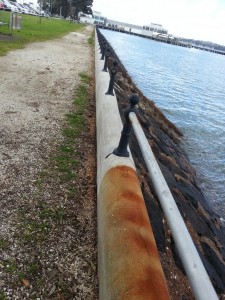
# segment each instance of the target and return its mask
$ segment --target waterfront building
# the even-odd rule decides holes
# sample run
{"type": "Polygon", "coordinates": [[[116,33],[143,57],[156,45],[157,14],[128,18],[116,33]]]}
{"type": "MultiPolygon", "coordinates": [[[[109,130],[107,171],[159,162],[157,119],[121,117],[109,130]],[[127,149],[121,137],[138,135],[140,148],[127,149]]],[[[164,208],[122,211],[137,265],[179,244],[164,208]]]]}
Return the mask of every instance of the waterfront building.
{"type": "Polygon", "coordinates": [[[106,23],[106,17],[105,17],[100,13],[102,12],[93,11],[93,15],[89,15],[82,13],[80,13],[79,17],[79,21],[82,23],[94,24],[99,25],[105,25],[106,23]]]}
{"type": "Polygon", "coordinates": [[[108,19],[104,16],[100,13],[102,12],[93,11],[93,15],[88,15],[81,13],[80,16],[80,22],[85,23],[100,25],[105,27],[111,29],[118,31],[122,31],[139,35],[150,37],[155,39],[164,40],[173,39],[172,35],[168,35],[168,30],[163,27],[162,25],[154,23],[152,23],[148,25],[141,26],[123,22],[110,19],[108,19]]]}
{"type": "Polygon", "coordinates": [[[102,12],[93,11],[93,14],[94,24],[101,25],[105,25],[106,20],[106,16],[105,18],[101,13],[102,12]]]}
{"type": "Polygon", "coordinates": [[[114,28],[121,31],[124,31],[132,33],[141,34],[142,26],[140,26],[132,24],[122,22],[109,19],[106,19],[106,23],[105,25],[109,28],[114,28]]]}
{"type": "Polygon", "coordinates": [[[168,34],[168,30],[165,28],[160,24],[154,23],[152,23],[148,25],[144,25],[142,28],[141,34],[145,36],[148,36],[157,39],[164,40],[173,39],[173,36],[170,34],[168,34]]]}
{"type": "Polygon", "coordinates": [[[80,22],[85,23],[93,24],[102,26],[103,27],[114,30],[147,37],[166,42],[171,42],[177,40],[170,34],[168,34],[168,30],[165,28],[160,24],[152,23],[149,25],[140,26],[119,21],[108,19],[104,16],[100,13],[102,12],[93,11],[93,15],[88,15],[81,13],[80,16],[80,22]]]}
{"type": "Polygon", "coordinates": [[[157,34],[168,34],[168,30],[164,28],[161,24],[152,23],[149,25],[144,25],[142,28],[142,34],[148,35],[149,36],[153,36],[157,34]]]}

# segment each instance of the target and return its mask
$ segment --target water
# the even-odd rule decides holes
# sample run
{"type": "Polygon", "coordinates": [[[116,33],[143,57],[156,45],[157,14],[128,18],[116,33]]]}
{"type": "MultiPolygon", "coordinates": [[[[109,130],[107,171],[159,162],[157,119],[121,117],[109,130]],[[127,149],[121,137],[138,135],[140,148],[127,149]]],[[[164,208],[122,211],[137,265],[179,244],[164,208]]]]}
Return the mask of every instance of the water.
{"type": "Polygon", "coordinates": [[[102,30],[102,32],[115,50],[118,56],[126,68],[133,80],[142,92],[150,99],[162,110],[169,120],[173,122],[184,134],[184,139],[182,146],[186,152],[191,163],[194,167],[197,173],[198,182],[204,193],[207,200],[221,217],[225,218],[225,115],[225,56],[199,50],[180,47],[150,40],[130,35],[112,31],[102,30]]]}

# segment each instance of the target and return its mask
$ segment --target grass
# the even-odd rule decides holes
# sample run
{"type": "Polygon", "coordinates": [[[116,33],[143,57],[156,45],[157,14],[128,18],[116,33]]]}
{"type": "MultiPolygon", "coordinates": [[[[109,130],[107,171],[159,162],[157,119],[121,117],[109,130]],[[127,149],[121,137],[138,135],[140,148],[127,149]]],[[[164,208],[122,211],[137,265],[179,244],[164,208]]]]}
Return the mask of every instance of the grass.
{"type": "MultiPolygon", "coordinates": [[[[48,239],[49,234],[54,228],[74,224],[74,216],[71,215],[70,208],[61,207],[61,203],[57,200],[53,203],[46,203],[42,198],[45,191],[46,181],[49,183],[48,178],[50,176],[52,181],[57,183],[64,192],[64,197],[74,199],[77,192],[75,182],[71,181],[75,177],[77,165],[78,155],[77,149],[79,140],[83,131],[85,124],[85,111],[87,107],[89,94],[89,86],[91,78],[85,73],[80,73],[80,84],[76,90],[71,110],[65,116],[64,126],[62,130],[64,137],[63,141],[53,150],[55,154],[52,157],[52,163],[47,171],[40,172],[36,182],[37,192],[35,192],[32,205],[27,204],[20,208],[18,216],[18,231],[15,235],[19,246],[29,251],[29,255],[25,255],[19,262],[14,259],[8,258],[2,262],[4,268],[4,272],[11,278],[13,286],[18,288],[24,285],[24,279],[32,283],[36,289],[40,289],[43,285],[43,280],[41,276],[42,267],[35,258],[34,254],[37,248],[41,249],[48,239]]],[[[0,250],[7,250],[9,246],[9,242],[1,237],[0,242],[0,250]]],[[[8,299],[5,293],[0,291],[0,300],[8,299]]],[[[64,290],[62,285],[61,290],[64,290]]]]}
{"type": "Polygon", "coordinates": [[[60,148],[58,153],[53,158],[60,173],[60,177],[63,182],[67,182],[75,178],[75,168],[77,164],[75,147],[76,143],[76,138],[78,138],[83,130],[84,122],[84,113],[86,108],[88,92],[88,86],[90,79],[88,75],[84,73],[79,74],[81,79],[81,83],[76,91],[76,96],[73,102],[73,108],[70,112],[65,115],[66,119],[65,126],[63,129],[64,140],[64,144],[60,148]]]}
{"type": "MultiPolygon", "coordinates": [[[[76,149],[77,145],[77,140],[80,136],[84,128],[85,120],[85,110],[87,106],[88,98],[90,78],[86,73],[81,73],[79,74],[81,82],[75,92],[75,97],[73,100],[73,104],[70,112],[65,115],[65,124],[62,130],[64,137],[63,141],[55,153],[52,157],[53,169],[54,170],[50,177],[59,180],[61,188],[64,186],[68,198],[73,197],[77,189],[71,184],[71,180],[74,180],[76,176],[77,156],[78,154],[76,149]]],[[[49,174],[48,172],[41,172],[36,182],[37,190],[34,196],[35,200],[33,208],[26,206],[20,209],[20,230],[20,234],[19,239],[21,245],[37,245],[43,242],[51,229],[52,225],[67,223],[67,215],[65,210],[57,205],[53,206],[49,206],[41,200],[46,178],[48,178],[49,174]],[[35,210],[35,214],[31,214],[31,209],[35,210]]],[[[0,246],[7,247],[7,243],[2,239],[0,246]]]]}
{"type": "Polygon", "coordinates": [[[7,260],[3,262],[4,270],[5,272],[10,273],[15,273],[17,266],[16,268],[16,264],[14,260],[12,259],[8,259],[10,260],[7,260]]]}
{"type": "Polygon", "coordinates": [[[9,244],[10,243],[6,240],[2,238],[0,238],[0,250],[4,251],[5,250],[8,248],[9,244]]]}
{"type": "Polygon", "coordinates": [[[0,300],[5,300],[6,298],[5,294],[2,292],[0,292],[0,300]]]}
{"type": "MultiPolygon", "coordinates": [[[[5,273],[11,274],[16,277],[19,281],[20,283],[23,279],[27,278],[31,278],[35,276],[38,272],[39,267],[36,263],[27,261],[25,266],[24,267],[24,271],[19,271],[19,268],[15,261],[16,260],[10,259],[8,260],[6,260],[3,262],[4,270],[5,273]]],[[[0,292],[0,300],[6,299],[5,296],[6,295],[2,292],[0,292]]]]}
{"type": "MultiPolygon", "coordinates": [[[[64,137],[63,141],[57,148],[55,153],[52,157],[52,170],[50,166],[49,172],[42,171],[36,181],[37,192],[34,194],[34,198],[32,206],[28,205],[21,207],[18,216],[18,231],[15,235],[19,245],[25,249],[27,246],[30,252],[35,254],[35,249],[43,245],[52,229],[60,226],[73,224],[75,217],[71,217],[71,213],[58,202],[52,203],[46,203],[42,198],[45,188],[46,181],[50,175],[52,181],[56,181],[64,191],[67,198],[74,198],[77,191],[73,181],[75,177],[78,157],[77,148],[77,142],[83,131],[85,124],[85,112],[88,102],[89,85],[91,78],[85,73],[79,74],[81,82],[76,91],[71,110],[65,116],[65,122],[62,130],[64,137]]],[[[36,263],[35,259],[29,259],[25,256],[20,262],[22,267],[13,259],[8,259],[3,262],[4,267],[4,271],[14,278],[13,284],[21,286],[23,279],[34,282],[36,286],[42,286],[41,278],[38,276],[41,266],[36,263]]],[[[7,250],[9,243],[4,239],[0,239],[0,250],[7,250]]],[[[6,299],[5,294],[0,292],[0,300],[6,299]]]]}
{"type": "MultiPolygon", "coordinates": [[[[0,56],[4,55],[9,51],[21,48],[23,48],[27,43],[39,41],[43,41],[60,37],[70,32],[75,31],[82,29],[86,25],[74,23],[67,20],[62,19],[46,18],[41,17],[41,24],[40,21],[40,17],[34,16],[25,15],[21,15],[22,19],[22,30],[13,30],[12,34],[12,38],[1,40],[0,38],[0,56]]],[[[0,12],[0,21],[7,23],[9,23],[10,13],[8,12],[0,12]]],[[[9,34],[9,29],[6,25],[0,28],[0,33],[9,34]]]]}
{"type": "Polygon", "coordinates": [[[88,40],[89,45],[91,48],[92,50],[94,47],[94,30],[88,40]]]}

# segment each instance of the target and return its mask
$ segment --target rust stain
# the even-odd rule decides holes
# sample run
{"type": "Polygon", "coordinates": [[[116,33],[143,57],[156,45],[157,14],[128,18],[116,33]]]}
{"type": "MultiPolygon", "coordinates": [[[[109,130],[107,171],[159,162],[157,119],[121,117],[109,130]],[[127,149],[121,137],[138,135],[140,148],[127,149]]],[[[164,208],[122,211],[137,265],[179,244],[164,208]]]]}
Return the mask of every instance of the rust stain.
{"type": "Polygon", "coordinates": [[[132,168],[125,166],[120,166],[111,169],[107,172],[102,181],[99,197],[101,208],[101,216],[103,232],[102,241],[104,244],[105,261],[107,288],[111,295],[110,299],[119,300],[125,299],[134,300],[143,300],[170,299],[166,282],[162,269],[151,226],[149,220],[136,172],[132,168]]]}

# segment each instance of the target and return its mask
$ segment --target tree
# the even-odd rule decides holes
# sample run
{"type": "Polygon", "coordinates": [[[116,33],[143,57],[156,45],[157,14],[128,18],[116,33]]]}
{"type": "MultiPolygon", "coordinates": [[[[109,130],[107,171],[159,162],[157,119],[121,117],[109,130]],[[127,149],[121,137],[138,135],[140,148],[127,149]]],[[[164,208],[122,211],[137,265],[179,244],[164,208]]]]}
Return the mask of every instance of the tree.
{"type": "Polygon", "coordinates": [[[51,6],[50,8],[51,4],[50,0],[42,0],[42,3],[39,2],[39,5],[43,4],[42,5],[41,9],[45,11],[50,11],[51,6]]]}
{"type": "Polygon", "coordinates": [[[71,0],[71,5],[74,9],[73,17],[74,17],[77,21],[79,12],[82,12],[88,14],[92,14],[92,10],[91,8],[93,1],[94,0],[71,0]]]}
{"type": "Polygon", "coordinates": [[[65,18],[69,15],[70,9],[70,2],[66,0],[53,0],[52,3],[52,12],[53,14],[57,14],[60,15],[60,14],[65,18]]]}
{"type": "MultiPolygon", "coordinates": [[[[88,14],[92,14],[91,5],[92,7],[93,0],[51,0],[52,2],[52,7],[51,5],[52,13],[55,14],[60,14],[61,11],[62,16],[66,18],[66,17],[70,15],[73,18],[77,20],[79,12],[82,12],[88,14]]],[[[48,0],[41,0],[44,1],[50,1],[48,0]]]]}

